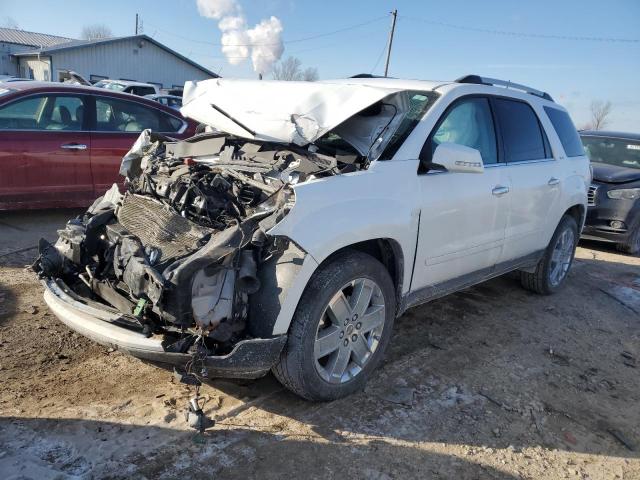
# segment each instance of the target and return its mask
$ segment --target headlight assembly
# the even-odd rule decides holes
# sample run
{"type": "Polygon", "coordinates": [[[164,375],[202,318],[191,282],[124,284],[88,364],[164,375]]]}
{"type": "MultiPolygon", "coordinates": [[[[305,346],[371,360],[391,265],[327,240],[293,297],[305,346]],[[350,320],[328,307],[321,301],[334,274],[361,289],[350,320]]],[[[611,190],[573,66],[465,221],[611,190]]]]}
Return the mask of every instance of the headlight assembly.
{"type": "Polygon", "coordinates": [[[640,188],[633,188],[629,189],[616,189],[607,191],[607,196],[612,199],[621,199],[634,200],[640,198],[640,188]]]}

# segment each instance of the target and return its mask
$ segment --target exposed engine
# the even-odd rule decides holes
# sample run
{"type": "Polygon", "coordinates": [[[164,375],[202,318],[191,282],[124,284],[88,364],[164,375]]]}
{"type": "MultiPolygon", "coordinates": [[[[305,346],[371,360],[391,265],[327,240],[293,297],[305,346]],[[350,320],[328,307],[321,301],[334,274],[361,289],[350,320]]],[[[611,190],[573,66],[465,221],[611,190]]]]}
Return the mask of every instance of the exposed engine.
{"type": "Polygon", "coordinates": [[[84,215],[69,222],[54,246],[41,240],[40,257],[33,268],[43,277],[59,279],[84,301],[107,305],[122,313],[121,321],[150,335],[161,333],[166,335],[169,351],[187,352],[198,334],[205,337],[209,351],[223,353],[249,334],[246,328],[249,298],[262,288],[257,273],[264,262],[287,247],[287,240],[268,236],[269,229],[285,216],[296,200],[291,185],[366,167],[361,156],[345,153],[328,141],[305,148],[289,145],[246,140],[217,133],[206,133],[179,142],[145,130],[123,161],[121,172],[127,179],[124,194],[115,185],[92,205],[84,215]]]}

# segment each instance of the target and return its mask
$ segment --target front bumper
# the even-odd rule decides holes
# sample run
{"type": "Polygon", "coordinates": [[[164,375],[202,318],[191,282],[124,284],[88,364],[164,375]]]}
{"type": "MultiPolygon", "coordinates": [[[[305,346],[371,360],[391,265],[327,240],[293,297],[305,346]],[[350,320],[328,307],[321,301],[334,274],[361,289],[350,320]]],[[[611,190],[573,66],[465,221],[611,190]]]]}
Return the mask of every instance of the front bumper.
{"type": "MultiPolygon", "coordinates": [[[[192,355],[165,351],[162,344],[163,336],[159,335],[149,337],[118,324],[121,315],[113,311],[94,307],[77,299],[62,281],[49,279],[43,282],[45,288],[44,299],[52,312],[71,329],[100,344],[122,351],[139,358],[154,362],[177,365],[184,365],[192,359],[192,355]]],[[[238,342],[229,354],[218,356],[208,356],[204,362],[210,377],[221,378],[242,378],[247,379],[258,378],[266,374],[277,361],[287,339],[286,334],[270,338],[249,339],[238,342]]]]}
{"type": "Polygon", "coordinates": [[[624,243],[633,232],[635,228],[639,228],[640,222],[640,201],[611,199],[606,194],[609,190],[623,187],[620,185],[594,182],[592,186],[593,196],[593,203],[588,206],[586,221],[582,233],[583,238],[609,241],[617,243],[624,243]],[[611,222],[623,222],[624,228],[614,228],[611,222]]]}

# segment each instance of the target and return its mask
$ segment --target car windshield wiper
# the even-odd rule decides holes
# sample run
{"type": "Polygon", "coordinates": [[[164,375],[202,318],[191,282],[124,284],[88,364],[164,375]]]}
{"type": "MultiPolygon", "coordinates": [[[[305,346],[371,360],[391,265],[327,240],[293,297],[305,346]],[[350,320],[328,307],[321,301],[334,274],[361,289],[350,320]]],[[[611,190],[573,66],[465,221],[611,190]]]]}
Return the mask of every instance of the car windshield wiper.
{"type": "Polygon", "coordinates": [[[247,127],[242,123],[217,106],[211,102],[210,106],[221,114],[228,118],[229,119],[244,130],[251,134],[251,135],[255,137],[256,133],[252,130],[247,127]]]}

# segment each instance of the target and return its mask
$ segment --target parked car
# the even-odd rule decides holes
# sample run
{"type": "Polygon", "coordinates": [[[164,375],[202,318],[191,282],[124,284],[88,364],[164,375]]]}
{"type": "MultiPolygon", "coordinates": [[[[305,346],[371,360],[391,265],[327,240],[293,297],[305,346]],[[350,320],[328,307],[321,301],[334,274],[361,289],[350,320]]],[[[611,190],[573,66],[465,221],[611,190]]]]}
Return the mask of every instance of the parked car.
{"type": "Polygon", "coordinates": [[[613,242],[620,251],[632,254],[640,254],[640,134],[603,131],[581,131],[580,135],[593,169],[593,181],[589,190],[587,219],[582,237],[613,242]]]}
{"type": "Polygon", "coordinates": [[[155,94],[150,95],[145,95],[145,98],[161,103],[163,105],[179,110],[182,105],[182,97],[173,95],[155,94]]]}
{"type": "Polygon", "coordinates": [[[79,85],[92,86],[91,82],[78,73],[74,71],[70,70],[58,70],[58,80],[64,83],[79,85]]]}
{"type": "Polygon", "coordinates": [[[391,336],[394,319],[408,308],[517,269],[524,287],[540,294],[553,294],[565,284],[585,216],[590,175],[589,163],[568,113],[545,93],[509,82],[470,76],[451,82],[364,78],[318,82],[251,81],[219,79],[186,84],[182,113],[217,130],[174,143],[145,131],[123,160],[122,171],[129,179],[126,193],[114,186],[80,218],[70,222],[54,246],[43,240],[35,269],[46,282],[45,299],[52,312],[69,327],[98,342],[148,360],[178,365],[186,375],[255,378],[271,370],[288,389],[309,400],[332,400],[359,390],[380,362],[391,336]]]}
{"type": "Polygon", "coordinates": [[[0,75],[0,83],[8,83],[20,81],[31,81],[31,79],[18,77],[7,75],[0,75]]]}
{"type": "Polygon", "coordinates": [[[183,92],[184,91],[183,87],[174,87],[170,88],[162,89],[160,93],[170,95],[177,96],[181,98],[182,98],[183,92]]]}
{"type": "Polygon", "coordinates": [[[110,185],[123,180],[118,171],[122,158],[143,129],[150,128],[177,138],[187,138],[195,133],[196,123],[182,117],[177,111],[148,100],[103,89],[58,83],[16,82],[0,86],[0,155],[2,172],[0,176],[0,210],[87,206],[110,185]]]}
{"type": "Polygon", "coordinates": [[[105,79],[99,81],[94,84],[95,87],[107,89],[113,91],[132,94],[139,96],[144,96],[152,94],[160,94],[160,88],[156,85],[147,83],[123,80],[117,80],[105,79]]]}

